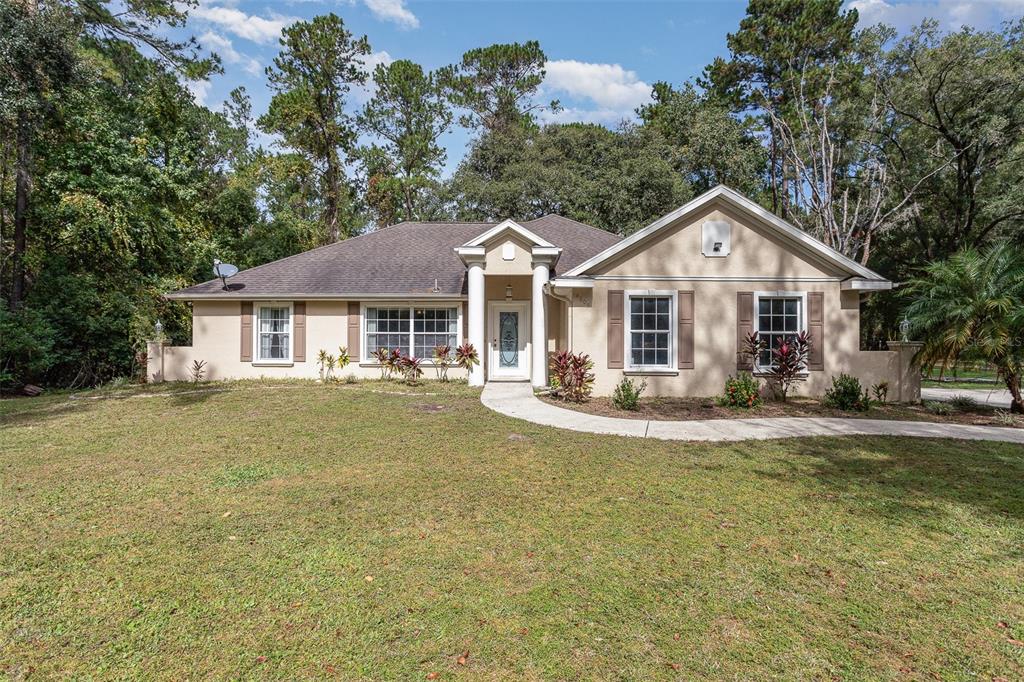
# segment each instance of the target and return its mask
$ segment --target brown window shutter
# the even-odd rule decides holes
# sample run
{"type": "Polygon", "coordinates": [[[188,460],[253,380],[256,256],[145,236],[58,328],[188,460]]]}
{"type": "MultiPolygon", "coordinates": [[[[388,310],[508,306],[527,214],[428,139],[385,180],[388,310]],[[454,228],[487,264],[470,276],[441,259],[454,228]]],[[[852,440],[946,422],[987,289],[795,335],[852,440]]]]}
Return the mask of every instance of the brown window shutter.
{"type": "Polygon", "coordinates": [[[348,353],[353,362],[358,363],[362,358],[360,351],[360,318],[361,314],[359,302],[349,302],[347,320],[348,353]]]}
{"type": "Polygon", "coordinates": [[[824,301],[824,292],[809,292],[807,296],[808,318],[807,328],[810,336],[810,346],[808,360],[808,371],[824,371],[824,346],[825,342],[823,313],[824,301]]]}
{"type": "Polygon", "coordinates": [[[240,337],[241,341],[240,346],[240,362],[251,362],[253,357],[253,302],[242,302],[240,310],[241,328],[240,337]]]}
{"type": "Polygon", "coordinates": [[[461,343],[468,343],[468,302],[463,302],[461,308],[462,320],[461,333],[462,339],[461,343]]]}
{"type": "Polygon", "coordinates": [[[293,307],[293,362],[305,362],[306,348],[306,302],[294,302],[293,307]]]}
{"type": "Polygon", "coordinates": [[[678,312],[678,337],[677,341],[678,363],[678,369],[694,369],[694,292],[679,290],[677,302],[678,312]]]}
{"type": "Polygon", "coordinates": [[[607,368],[624,368],[624,318],[624,290],[608,290],[608,297],[607,318],[608,322],[607,337],[607,368]]]}
{"type": "Polygon", "coordinates": [[[754,301],[754,292],[737,292],[737,320],[736,335],[737,369],[751,371],[753,367],[752,359],[744,352],[747,335],[754,331],[753,309],[754,301]]]}

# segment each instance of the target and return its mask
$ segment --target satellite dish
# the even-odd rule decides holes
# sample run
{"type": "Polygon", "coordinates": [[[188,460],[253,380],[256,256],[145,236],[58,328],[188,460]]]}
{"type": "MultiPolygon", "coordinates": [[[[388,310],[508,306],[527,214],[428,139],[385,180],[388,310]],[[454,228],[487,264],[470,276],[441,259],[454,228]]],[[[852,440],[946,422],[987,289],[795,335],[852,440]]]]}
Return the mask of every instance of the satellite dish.
{"type": "Polygon", "coordinates": [[[231,277],[237,274],[239,270],[234,264],[223,263],[218,259],[214,259],[213,271],[216,277],[218,277],[222,280],[223,290],[228,290],[226,279],[231,277]]]}

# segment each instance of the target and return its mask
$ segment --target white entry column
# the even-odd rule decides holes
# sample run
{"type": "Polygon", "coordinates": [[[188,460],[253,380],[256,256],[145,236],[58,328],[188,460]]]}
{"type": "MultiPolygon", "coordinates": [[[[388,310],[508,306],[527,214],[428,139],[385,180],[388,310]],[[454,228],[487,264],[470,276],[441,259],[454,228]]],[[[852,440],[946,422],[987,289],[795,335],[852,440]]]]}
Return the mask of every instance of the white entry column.
{"type": "Polygon", "coordinates": [[[468,341],[477,351],[480,362],[471,368],[469,376],[469,386],[484,386],[485,367],[484,366],[486,350],[485,339],[485,289],[483,259],[471,261],[468,265],[468,280],[467,284],[468,302],[468,341]]]}
{"type": "Polygon", "coordinates": [[[531,357],[532,363],[531,382],[534,387],[543,387],[547,385],[547,332],[546,323],[547,319],[544,287],[549,280],[549,258],[541,262],[535,260],[533,264],[531,305],[532,317],[532,350],[531,357]]]}

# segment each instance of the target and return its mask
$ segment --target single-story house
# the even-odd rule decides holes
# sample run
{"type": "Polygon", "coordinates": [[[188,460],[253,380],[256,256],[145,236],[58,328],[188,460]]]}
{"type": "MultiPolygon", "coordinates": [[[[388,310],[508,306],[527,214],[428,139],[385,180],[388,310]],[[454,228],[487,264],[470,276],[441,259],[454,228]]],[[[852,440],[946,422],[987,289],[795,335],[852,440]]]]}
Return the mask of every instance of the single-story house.
{"type": "Polygon", "coordinates": [[[721,393],[727,377],[743,370],[762,371],[770,353],[752,365],[740,350],[746,333],[756,330],[774,343],[802,329],[811,333],[812,347],[801,395],[821,395],[840,371],[858,376],[866,386],[887,379],[892,399],[917,400],[919,389],[909,362],[913,349],[894,343],[889,351],[860,351],[860,297],[893,286],[883,277],[834,250],[727,187],[718,186],[626,238],[554,214],[525,222],[405,222],[246,270],[226,282],[216,279],[168,294],[168,298],[190,302],[194,321],[191,347],[152,346],[148,369],[152,380],[187,380],[193,359],[206,362],[206,378],[318,377],[317,352],[337,353],[344,346],[353,361],[343,373],[368,378],[380,375],[373,351],[391,347],[423,359],[428,377],[434,346],[470,343],[479,351],[481,362],[467,377],[472,386],[491,381],[530,381],[535,386],[547,385],[549,355],[560,348],[586,353],[594,360],[595,395],[608,395],[624,375],[644,377],[651,396],[709,396],[721,393]]]}

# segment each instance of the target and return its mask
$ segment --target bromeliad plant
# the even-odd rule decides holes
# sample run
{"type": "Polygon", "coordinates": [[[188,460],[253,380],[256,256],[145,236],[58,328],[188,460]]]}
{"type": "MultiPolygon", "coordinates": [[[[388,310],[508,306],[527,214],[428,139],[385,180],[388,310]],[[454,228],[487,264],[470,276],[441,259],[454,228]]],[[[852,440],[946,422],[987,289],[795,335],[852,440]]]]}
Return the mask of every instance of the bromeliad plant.
{"type": "Polygon", "coordinates": [[[761,353],[766,350],[770,350],[771,358],[771,365],[767,367],[759,367],[773,393],[785,402],[789,392],[796,383],[806,380],[806,368],[811,346],[811,336],[806,332],[802,331],[797,334],[784,340],[778,347],[770,348],[768,341],[761,338],[760,333],[749,333],[745,340],[745,353],[751,357],[753,366],[758,367],[758,361],[761,353]]]}
{"type": "Polygon", "coordinates": [[[580,353],[573,353],[567,350],[561,350],[553,354],[550,360],[552,395],[559,396],[563,401],[580,403],[585,402],[592,393],[595,376],[592,371],[593,363],[588,354],[580,353]]]}
{"type": "Polygon", "coordinates": [[[447,372],[453,361],[452,353],[452,349],[450,345],[444,344],[436,346],[433,350],[433,361],[438,380],[443,381],[448,381],[447,372]]]}

